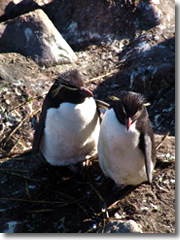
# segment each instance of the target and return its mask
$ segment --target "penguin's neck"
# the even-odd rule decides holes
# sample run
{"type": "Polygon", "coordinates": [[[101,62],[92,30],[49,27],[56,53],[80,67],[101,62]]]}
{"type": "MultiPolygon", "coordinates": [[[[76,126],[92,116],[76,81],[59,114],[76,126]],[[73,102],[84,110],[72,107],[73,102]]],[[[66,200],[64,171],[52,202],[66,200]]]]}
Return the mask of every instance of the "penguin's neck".
{"type": "Polygon", "coordinates": [[[111,131],[113,131],[115,129],[114,133],[115,135],[117,134],[118,136],[119,132],[123,135],[128,135],[134,132],[138,132],[137,131],[136,125],[137,121],[134,121],[130,126],[129,130],[126,129],[126,126],[117,119],[114,109],[110,109],[109,111],[108,109],[108,114],[107,112],[108,118],[105,120],[110,122],[106,124],[110,127],[112,127],[111,131]]]}
{"type": "Polygon", "coordinates": [[[58,120],[59,118],[59,122],[63,122],[68,124],[70,123],[74,124],[74,122],[78,123],[79,120],[79,124],[82,125],[83,121],[86,124],[92,120],[93,119],[96,112],[96,104],[93,98],[92,97],[90,98],[86,98],[84,102],[80,104],[76,104],[65,102],[61,103],[58,108],[54,108],[48,109],[48,117],[52,118],[52,123],[54,119],[58,120]]]}
{"type": "Polygon", "coordinates": [[[110,139],[112,139],[112,141],[116,141],[114,143],[115,145],[119,145],[119,141],[120,143],[122,140],[123,145],[128,147],[130,144],[133,148],[138,146],[139,142],[139,137],[140,133],[139,132],[136,128],[136,121],[132,123],[129,129],[130,130],[127,130],[125,125],[119,122],[117,118],[113,109],[111,109],[104,115],[106,115],[105,118],[106,126],[108,126],[108,129],[105,129],[106,133],[107,134],[108,134],[110,139]]]}

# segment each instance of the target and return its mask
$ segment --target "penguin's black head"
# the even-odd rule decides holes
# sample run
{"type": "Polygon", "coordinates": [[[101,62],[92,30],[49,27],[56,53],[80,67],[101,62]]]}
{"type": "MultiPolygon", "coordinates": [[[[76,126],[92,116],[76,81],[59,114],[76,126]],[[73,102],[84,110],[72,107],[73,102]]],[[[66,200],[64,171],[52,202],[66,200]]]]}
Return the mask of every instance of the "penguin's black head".
{"type": "Polygon", "coordinates": [[[112,106],[114,110],[118,120],[123,124],[126,125],[127,130],[129,130],[130,125],[134,122],[144,113],[145,109],[143,101],[143,97],[139,94],[134,92],[128,91],[121,91],[119,96],[119,100],[113,102],[112,106]]]}
{"type": "Polygon", "coordinates": [[[49,92],[49,96],[55,101],[60,103],[61,102],[68,102],[76,104],[82,103],[85,99],[87,97],[92,97],[93,95],[93,93],[89,90],[85,88],[84,87],[83,81],[78,71],[76,70],[69,70],[59,75],[57,79],[55,81],[49,92]]]}

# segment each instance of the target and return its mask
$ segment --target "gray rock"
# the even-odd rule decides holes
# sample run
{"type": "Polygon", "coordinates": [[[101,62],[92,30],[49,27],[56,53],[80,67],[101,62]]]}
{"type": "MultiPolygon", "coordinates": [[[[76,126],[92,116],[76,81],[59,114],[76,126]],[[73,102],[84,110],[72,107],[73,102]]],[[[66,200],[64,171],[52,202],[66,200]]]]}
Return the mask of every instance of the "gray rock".
{"type": "Polygon", "coordinates": [[[74,52],[61,35],[47,16],[42,10],[39,9],[34,11],[20,16],[14,19],[6,21],[0,24],[0,52],[17,52],[25,56],[29,56],[37,63],[41,66],[46,66],[46,67],[57,64],[69,63],[78,60],[74,52]]]}
{"type": "Polygon", "coordinates": [[[19,228],[21,228],[21,224],[22,225],[20,222],[14,221],[10,221],[5,223],[3,233],[16,233],[19,228]]]}
{"type": "Polygon", "coordinates": [[[0,3],[0,22],[3,21],[14,18],[18,16],[34,10],[44,6],[51,3],[54,0],[1,0],[0,3]]]}
{"type": "Polygon", "coordinates": [[[154,27],[157,25],[161,25],[159,24],[166,26],[166,28],[174,25],[175,13],[174,8],[175,10],[175,4],[174,0],[169,0],[165,1],[161,0],[155,0],[149,1],[144,0],[140,1],[137,7],[137,16],[139,21],[141,21],[141,27],[142,25],[144,29],[148,29],[150,27],[154,27]]]}
{"type": "Polygon", "coordinates": [[[2,82],[6,83],[6,84],[10,83],[15,84],[21,86],[22,82],[25,82],[28,86],[35,84],[37,85],[32,88],[38,88],[38,84],[42,89],[42,85],[47,85],[45,84],[49,81],[47,80],[51,81],[51,79],[40,71],[38,71],[39,67],[33,60],[29,59],[28,59],[20,54],[16,53],[2,53],[4,54],[0,54],[0,75],[1,83],[3,86],[2,82]],[[36,70],[36,74],[32,73],[32,67],[35,72],[36,70]],[[18,61],[22,63],[19,65],[18,61]]]}
{"type": "Polygon", "coordinates": [[[107,42],[111,42],[115,39],[132,39],[144,30],[152,30],[152,28],[158,26],[157,31],[157,38],[163,33],[167,32],[175,25],[174,21],[175,17],[175,4],[174,0],[155,0],[149,1],[145,0],[127,1],[103,1],[91,0],[91,2],[84,0],[76,0],[70,1],[63,0],[59,1],[54,1],[44,7],[45,11],[53,22],[57,28],[69,43],[69,44],[74,45],[79,48],[104,41],[107,42]]]}
{"type": "Polygon", "coordinates": [[[133,220],[125,220],[127,221],[119,220],[108,220],[105,224],[105,226],[98,229],[97,233],[143,233],[142,231],[142,227],[133,220]]]}

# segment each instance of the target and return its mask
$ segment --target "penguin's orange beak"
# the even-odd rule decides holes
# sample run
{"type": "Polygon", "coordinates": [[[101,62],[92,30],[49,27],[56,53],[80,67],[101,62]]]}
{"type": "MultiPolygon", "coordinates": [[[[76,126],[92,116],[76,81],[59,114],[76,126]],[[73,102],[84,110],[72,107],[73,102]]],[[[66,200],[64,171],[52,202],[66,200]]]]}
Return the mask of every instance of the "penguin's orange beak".
{"type": "Polygon", "coordinates": [[[132,123],[132,120],[129,116],[125,121],[125,123],[127,131],[128,131],[132,123]]]}
{"type": "Polygon", "coordinates": [[[93,97],[93,93],[88,89],[86,88],[82,88],[81,87],[80,92],[84,97],[93,97]]]}

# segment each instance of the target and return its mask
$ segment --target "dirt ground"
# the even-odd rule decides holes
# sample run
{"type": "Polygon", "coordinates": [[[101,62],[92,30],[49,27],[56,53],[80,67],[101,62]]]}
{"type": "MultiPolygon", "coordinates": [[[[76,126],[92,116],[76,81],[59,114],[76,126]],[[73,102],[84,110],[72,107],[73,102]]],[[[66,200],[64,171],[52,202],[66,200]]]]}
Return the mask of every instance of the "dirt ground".
{"type": "Polygon", "coordinates": [[[103,210],[106,206],[110,219],[117,218],[124,220],[132,219],[142,226],[143,233],[175,233],[175,227],[175,128],[172,113],[163,115],[163,121],[157,130],[155,126],[154,110],[162,112],[161,105],[154,105],[148,109],[154,130],[157,148],[157,162],[152,185],[144,183],[136,187],[129,186],[120,191],[112,180],[104,176],[98,164],[98,159],[93,160],[90,166],[85,166],[80,174],[75,174],[65,167],[51,167],[44,159],[40,153],[36,156],[31,156],[31,146],[33,138],[33,127],[38,118],[44,97],[54,79],[60,72],[73,67],[78,68],[85,80],[87,85],[94,93],[95,97],[109,102],[108,96],[115,95],[122,89],[128,89],[129,82],[117,79],[122,66],[116,53],[116,43],[112,45],[104,44],[90,46],[83,51],[77,52],[78,62],[73,64],[60,65],[47,68],[41,68],[30,59],[14,53],[0,54],[0,62],[3,66],[0,82],[0,108],[1,112],[0,127],[1,142],[0,147],[0,179],[1,183],[0,194],[0,232],[6,232],[10,222],[16,222],[15,232],[52,233],[64,232],[71,233],[97,232],[100,227],[104,227],[107,220],[107,214],[103,210]],[[173,124],[169,125],[170,119],[173,124]]]}

